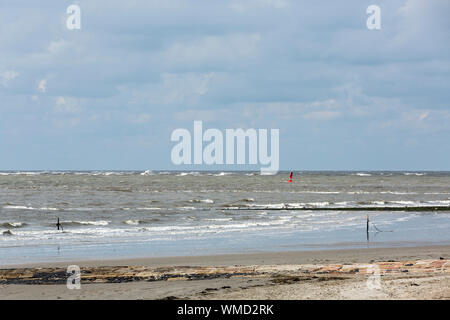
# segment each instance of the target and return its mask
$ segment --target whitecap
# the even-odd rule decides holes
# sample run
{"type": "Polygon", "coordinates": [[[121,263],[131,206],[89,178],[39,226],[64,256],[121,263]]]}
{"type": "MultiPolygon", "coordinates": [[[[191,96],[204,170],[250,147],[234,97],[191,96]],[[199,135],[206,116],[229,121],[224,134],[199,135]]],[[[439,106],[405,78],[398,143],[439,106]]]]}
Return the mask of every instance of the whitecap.
{"type": "Polygon", "coordinates": [[[367,173],[357,173],[352,175],[361,176],[373,176],[371,174],[367,173]]]}

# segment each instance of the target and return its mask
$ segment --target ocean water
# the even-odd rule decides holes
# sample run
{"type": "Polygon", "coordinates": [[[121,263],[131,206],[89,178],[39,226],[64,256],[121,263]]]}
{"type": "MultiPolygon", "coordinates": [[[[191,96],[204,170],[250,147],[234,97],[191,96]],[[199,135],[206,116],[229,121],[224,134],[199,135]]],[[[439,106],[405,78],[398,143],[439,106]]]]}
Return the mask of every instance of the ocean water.
{"type": "Polygon", "coordinates": [[[281,172],[276,175],[261,175],[257,172],[165,172],[155,171],[91,172],[0,172],[0,265],[49,261],[67,261],[81,259],[108,259],[276,251],[429,245],[450,243],[450,172],[294,172],[294,183],[287,183],[289,173],[281,172]],[[366,233],[366,214],[370,217],[370,233],[366,233]],[[61,222],[64,230],[56,230],[57,217],[61,222]]]}

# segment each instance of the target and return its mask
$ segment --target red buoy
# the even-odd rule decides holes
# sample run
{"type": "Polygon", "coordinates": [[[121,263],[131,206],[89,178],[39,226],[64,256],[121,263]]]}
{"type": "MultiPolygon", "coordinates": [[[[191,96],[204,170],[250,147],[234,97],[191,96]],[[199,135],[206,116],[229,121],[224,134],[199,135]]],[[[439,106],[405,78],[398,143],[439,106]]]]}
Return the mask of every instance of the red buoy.
{"type": "Polygon", "coordinates": [[[292,183],[292,180],[293,172],[290,172],[289,178],[288,182],[291,183],[292,183]]]}

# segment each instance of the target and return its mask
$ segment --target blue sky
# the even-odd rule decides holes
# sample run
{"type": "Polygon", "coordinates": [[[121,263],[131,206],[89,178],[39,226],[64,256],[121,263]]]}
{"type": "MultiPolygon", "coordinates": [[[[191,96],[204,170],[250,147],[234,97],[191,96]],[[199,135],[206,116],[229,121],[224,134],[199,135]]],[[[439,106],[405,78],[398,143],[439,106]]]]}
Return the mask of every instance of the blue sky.
{"type": "MultiPolygon", "coordinates": [[[[203,120],[204,128],[280,128],[280,167],[285,170],[450,170],[450,0],[376,0],[330,1],[258,0],[170,0],[8,1],[0,0],[0,170],[181,169],[171,163],[170,152],[175,143],[170,141],[171,132],[178,127],[192,130],[193,120],[203,120]],[[66,29],[66,7],[75,3],[81,7],[81,30],[66,29]],[[381,30],[368,30],[366,8],[373,3],[381,7],[381,30]]],[[[191,170],[212,169],[207,166],[191,166],[191,170]]],[[[259,168],[232,166],[229,170],[259,168]]]]}

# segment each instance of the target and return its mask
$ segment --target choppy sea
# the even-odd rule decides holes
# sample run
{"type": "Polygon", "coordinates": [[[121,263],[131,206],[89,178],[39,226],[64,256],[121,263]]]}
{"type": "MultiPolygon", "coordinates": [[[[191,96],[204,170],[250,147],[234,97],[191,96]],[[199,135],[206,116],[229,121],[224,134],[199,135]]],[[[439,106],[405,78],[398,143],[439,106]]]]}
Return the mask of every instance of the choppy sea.
{"type": "Polygon", "coordinates": [[[65,261],[83,259],[110,259],[167,256],[177,256],[273,251],[332,249],[450,244],[450,172],[294,172],[294,182],[288,183],[288,172],[281,172],[275,175],[261,175],[257,172],[168,172],[144,171],[28,172],[0,172],[0,265],[52,261],[65,261]],[[56,222],[59,217],[63,230],[57,230],[56,222]],[[369,214],[369,233],[366,232],[366,218],[369,214]]]}

